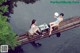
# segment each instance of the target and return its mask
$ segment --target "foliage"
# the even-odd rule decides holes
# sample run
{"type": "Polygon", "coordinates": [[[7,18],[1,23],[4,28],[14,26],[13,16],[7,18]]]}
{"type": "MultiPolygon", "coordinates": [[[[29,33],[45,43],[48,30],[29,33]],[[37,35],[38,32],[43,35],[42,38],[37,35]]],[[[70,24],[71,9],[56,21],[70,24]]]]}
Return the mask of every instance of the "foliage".
{"type": "MultiPolygon", "coordinates": [[[[18,43],[16,35],[12,30],[10,25],[7,21],[7,18],[9,17],[1,15],[6,12],[8,12],[8,6],[7,5],[5,6],[1,6],[0,9],[1,10],[4,12],[0,12],[0,45],[8,45],[11,46],[9,47],[13,49],[20,43],[18,43]]],[[[0,4],[3,4],[1,3],[6,2],[6,0],[0,0],[0,4]]]]}
{"type": "Polygon", "coordinates": [[[10,25],[7,21],[6,23],[7,17],[5,16],[0,15],[0,45],[8,45],[12,48],[15,48],[13,47],[17,46],[18,42],[17,41],[16,35],[12,30],[10,25]]]}
{"type": "Polygon", "coordinates": [[[0,9],[1,11],[2,9],[3,13],[8,11],[8,5],[4,6],[1,6],[0,9]]]}
{"type": "Polygon", "coordinates": [[[0,0],[0,5],[4,2],[8,1],[6,0],[0,0]]]}

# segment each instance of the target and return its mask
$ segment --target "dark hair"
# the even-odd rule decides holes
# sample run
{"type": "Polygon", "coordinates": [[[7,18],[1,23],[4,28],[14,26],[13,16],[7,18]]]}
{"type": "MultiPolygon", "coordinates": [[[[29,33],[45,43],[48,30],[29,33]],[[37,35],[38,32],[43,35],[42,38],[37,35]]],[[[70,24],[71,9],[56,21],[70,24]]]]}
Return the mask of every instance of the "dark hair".
{"type": "Polygon", "coordinates": [[[64,13],[60,13],[61,16],[64,16],[64,13]]]}
{"type": "Polygon", "coordinates": [[[35,23],[36,21],[37,20],[33,19],[31,25],[35,23]]]}

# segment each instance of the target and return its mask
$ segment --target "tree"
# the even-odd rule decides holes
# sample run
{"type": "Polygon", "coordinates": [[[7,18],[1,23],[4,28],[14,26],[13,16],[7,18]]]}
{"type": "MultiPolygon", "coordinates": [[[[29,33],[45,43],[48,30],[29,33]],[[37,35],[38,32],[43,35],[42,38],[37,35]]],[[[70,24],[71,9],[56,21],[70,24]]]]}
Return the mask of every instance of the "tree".
{"type": "MultiPolygon", "coordinates": [[[[17,40],[16,34],[12,31],[10,24],[7,22],[7,18],[9,18],[7,16],[3,16],[2,14],[8,11],[8,6],[7,5],[5,6],[1,6],[0,9],[1,10],[4,12],[0,12],[0,45],[9,45],[9,47],[13,49],[19,44],[17,40]]],[[[6,0],[0,0],[0,4],[2,4],[2,2],[6,2],[6,0]]]]}

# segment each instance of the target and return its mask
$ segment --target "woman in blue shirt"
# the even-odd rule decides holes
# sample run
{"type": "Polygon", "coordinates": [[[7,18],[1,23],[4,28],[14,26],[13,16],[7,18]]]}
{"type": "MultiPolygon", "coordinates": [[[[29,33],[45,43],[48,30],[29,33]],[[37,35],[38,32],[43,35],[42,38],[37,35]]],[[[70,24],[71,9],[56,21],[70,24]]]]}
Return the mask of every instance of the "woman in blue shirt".
{"type": "Polygon", "coordinates": [[[55,12],[54,16],[57,17],[57,20],[53,22],[49,23],[50,27],[50,30],[49,35],[51,35],[52,29],[53,31],[52,27],[59,26],[59,23],[63,21],[63,18],[64,14],[62,13],[60,13],[59,17],[57,12],[56,14],[55,12]]]}

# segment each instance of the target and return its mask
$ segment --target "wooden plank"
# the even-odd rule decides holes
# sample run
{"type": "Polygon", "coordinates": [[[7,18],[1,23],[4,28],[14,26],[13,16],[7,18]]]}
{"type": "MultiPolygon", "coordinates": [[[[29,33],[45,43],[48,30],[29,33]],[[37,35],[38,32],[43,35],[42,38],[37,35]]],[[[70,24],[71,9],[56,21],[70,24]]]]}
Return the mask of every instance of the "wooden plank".
{"type": "MultiPolygon", "coordinates": [[[[59,29],[56,29],[56,30],[52,32],[52,36],[53,35],[59,32],[63,32],[67,30],[69,30],[73,28],[79,27],[80,25],[80,17],[76,17],[78,16],[67,19],[60,23],[59,29]]],[[[43,31],[43,35],[45,36],[37,35],[31,38],[28,37],[27,33],[23,34],[19,36],[18,37],[18,41],[22,43],[20,44],[26,44],[30,42],[39,40],[50,36],[48,35],[49,31],[48,31],[44,32],[43,31]]]]}

